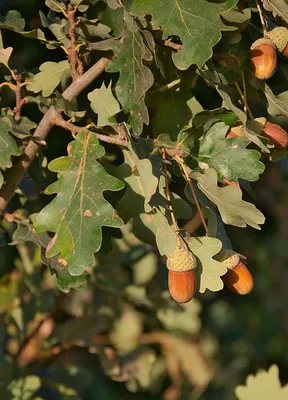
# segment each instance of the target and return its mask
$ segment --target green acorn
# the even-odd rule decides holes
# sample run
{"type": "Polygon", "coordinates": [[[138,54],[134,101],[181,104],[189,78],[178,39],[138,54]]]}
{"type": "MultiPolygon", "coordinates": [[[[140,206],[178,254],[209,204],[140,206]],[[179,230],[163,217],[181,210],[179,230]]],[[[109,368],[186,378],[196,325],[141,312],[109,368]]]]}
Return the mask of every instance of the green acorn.
{"type": "Polygon", "coordinates": [[[285,49],[287,45],[288,41],[288,29],[285,27],[277,27],[267,33],[267,37],[275,44],[279,52],[282,53],[285,49]]]}

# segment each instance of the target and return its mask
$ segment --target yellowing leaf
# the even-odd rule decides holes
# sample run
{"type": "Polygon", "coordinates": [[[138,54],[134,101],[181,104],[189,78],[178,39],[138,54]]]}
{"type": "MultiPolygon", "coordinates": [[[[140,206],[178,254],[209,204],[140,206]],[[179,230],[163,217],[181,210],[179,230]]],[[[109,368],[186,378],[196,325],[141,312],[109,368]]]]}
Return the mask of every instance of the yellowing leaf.
{"type": "Polygon", "coordinates": [[[123,183],[114,177],[107,174],[102,166],[96,159],[104,156],[104,150],[95,135],[87,131],[82,131],[68,147],[68,157],[61,157],[48,164],[51,170],[59,173],[59,180],[51,185],[46,189],[48,193],[57,193],[56,197],[37,215],[35,225],[38,232],[48,231],[55,232],[55,235],[49,244],[46,253],[47,258],[59,254],[62,265],[68,268],[69,273],[74,276],[79,276],[87,269],[93,267],[95,261],[93,253],[99,251],[102,240],[102,226],[115,227],[122,227],[122,221],[113,208],[103,197],[103,191],[117,191],[123,188],[123,183]]]}
{"type": "Polygon", "coordinates": [[[67,60],[65,60],[58,63],[54,62],[47,62],[43,63],[40,67],[40,72],[33,77],[32,83],[27,86],[28,90],[36,93],[42,91],[42,96],[46,97],[50,96],[54,90],[60,83],[62,79],[66,76],[70,76],[71,73],[69,63],[67,60]]]}
{"type": "Polygon", "coordinates": [[[246,385],[236,387],[235,392],[238,400],[255,400],[259,399],[264,400],[287,400],[288,396],[288,385],[282,387],[279,378],[279,371],[278,366],[274,364],[270,367],[268,371],[261,370],[255,375],[249,375],[246,380],[246,385]]]}
{"type": "Polygon", "coordinates": [[[214,203],[216,204],[218,208],[224,223],[241,227],[245,227],[249,225],[256,229],[260,229],[259,224],[263,224],[265,220],[264,215],[252,204],[243,200],[242,199],[242,192],[240,188],[236,187],[228,186],[220,188],[217,184],[217,174],[215,170],[209,167],[204,174],[198,173],[193,173],[193,177],[197,180],[199,189],[214,203]]]}
{"type": "Polygon", "coordinates": [[[110,84],[106,89],[104,82],[100,89],[96,89],[88,94],[88,98],[91,103],[91,107],[94,112],[98,114],[97,126],[98,125],[100,126],[109,125],[111,122],[110,118],[116,114],[120,111],[120,107],[118,101],[114,97],[111,90],[112,80],[110,84]]]}
{"type": "Polygon", "coordinates": [[[197,270],[199,267],[200,273],[200,286],[199,290],[202,294],[207,289],[214,292],[217,291],[222,290],[224,286],[220,276],[224,275],[227,271],[225,266],[212,258],[215,255],[221,250],[222,244],[220,240],[215,238],[209,237],[191,237],[185,239],[190,249],[195,255],[199,261],[197,264],[197,270]]]}

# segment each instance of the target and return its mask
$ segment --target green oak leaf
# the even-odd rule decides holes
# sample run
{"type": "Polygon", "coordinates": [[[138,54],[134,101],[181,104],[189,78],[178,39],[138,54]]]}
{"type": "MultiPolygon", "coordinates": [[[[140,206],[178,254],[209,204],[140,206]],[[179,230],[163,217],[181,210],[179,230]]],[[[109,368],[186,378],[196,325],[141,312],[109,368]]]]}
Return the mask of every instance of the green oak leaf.
{"type": "Polygon", "coordinates": [[[42,91],[42,95],[45,97],[49,97],[56,88],[64,78],[71,75],[71,72],[68,60],[58,62],[47,62],[43,63],[40,67],[40,72],[33,77],[32,83],[27,86],[28,90],[36,93],[42,91]]]}
{"type": "Polygon", "coordinates": [[[120,179],[125,182],[125,193],[121,199],[117,202],[116,207],[117,211],[126,224],[131,218],[136,217],[142,212],[144,212],[144,208],[145,196],[141,183],[138,171],[135,163],[133,159],[130,151],[124,149],[123,153],[124,157],[124,163],[118,167],[115,171],[115,175],[120,179]],[[130,205],[133,204],[133,207],[130,205]]]}
{"type": "Polygon", "coordinates": [[[279,94],[276,97],[270,88],[266,83],[265,85],[265,93],[267,100],[268,104],[268,108],[267,109],[270,115],[275,116],[284,116],[288,119],[288,91],[283,92],[279,94]]]}
{"type": "MultiPolygon", "coordinates": [[[[13,234],[13,242],[9,244],[14,245],[23,242],[32,242],[38,246],[41,250],[41,259],[44,264],[49,267],[52,274],[56,274],[57,284],[61,291],[67,293],[71,288],[78,289],[83,289],[86,285],[86,279],[84,275],[78,276],[74,276],[70,275],[68,271],[62,264],[58,262],[58,257],[56,256],[49,258],[46,257],[45,252],[48,245],[52,238],[45,232],[37,234],[31,223],[24,224],[20,223],[13,234]]],[[[34,215],[29,217],[34,219],[35,215],[34,215]]]]}
{"type": "MultiPolygon", "coordinates": [[[[56,12],[62,12],[62,10],[66,10],[66,7],[65,2],[64,2],[60,0],[45,0],[45,5],[52,10],[56,12]]],[[[81,3],[81,1],[78,2],[81,3]]]]}
{"type": "Polygon", "coordinates": [[[201,142],[199,152],[199,160],[208,164],[211,168],[215,168],[224,178],[237,182],[239,177],[240,178],[253,182],[259,180],[259,174],[263,173],[265,168],[264,164],[259,161],[261,155],[258,151],[245,149],[250,142],[246,137],[236,137],[228,139],[225,137],[229,129],[222,121],[213,125],[205,135],[203,140],[201,142]]]}
{"type": "Polygon", "coordinates": [[[246,385],[236,386],[235,393],[238,400],[252,400],[257,399],[270,400],[268,399],[286,400],[288,397],[288,385],[282,386],[279,377],[279,369],[277,365],[273,364],[267,371],[263,370],[258,371],[255,376],[253,375],[249,375],[246,380],[246,385]]]}
{"type": "Polygon", "coordinates": [[[149,121],[148,111],[144,101],[145,93],[153,85],[153,75],[149,68],[143,64],[144,60],[152,60],[152,54],[144,42],[143,37],[139,31],[131,32],[126,29],[121,40],[121,45],[115,49],[113,61],[105,68],[109,72],[119,72],[120,74],[118,81],[115,88],[117,98],[121,104],[124,112],[129,113],[129,120],[133,131],[135,135],[140,135],[143,128],[143,123],[148,125],[149,121]]]}
{"type": "Polygon", "coordinates": [[[9,47],[5,49],[0,49],[0,63],[4,64],[5,66],[9,68],[8,63],[9,65],[9,59],[13,51],[13,48],[11,47],[9,47]]]}
{"type": "Polygon", "coordinates": [[[59,174],[59,179],[46,189],[46,193],[57,193],[57,195],[38,215],[35,222],[36,232],[50,231],[56,233],[47,248],[46,257],[52,257],[59,254],[62,263],[67,267],[70,274],[76,276],[83,274],[85,270],[93,267],[95,261],[93,253],[99,251],[102,241],[102,226],[118,228],[124,224],[113,208],[103,196],[103,191],[118,191],[124,187],[123,183],[116,178],[107,174],[101,164],[95,160],[106,154],[95,135],[88,131],[82,131],[68,147],[68,156],[59,158],[50,162],[49,169],[59,174]]]}
{"type": "MultiPolygon", "coordinates": [[[[17,146],[16,142],[15,141],[9,134],[10,128],[8,124],[1,120],[0,121],[0,169],[4,169],[12,167],[11,156],[17,156],[21,155],[21,151],[17,146]]],[[[3,184],[3,176],[1,172],[0,173],[0,188],[3,184]]]]}
{"type": "MultiPolygon", "coordinates": [[[[222,98],[223,101],[222,106],[227,109],[232,111],[237,116],[244,126],[246,130],[245,134],[248,139],[253,142],[266,153],[270,152],[257,134],[249,128],[247,126],[247,117],[245,113],[234,104],[231,97],[232,93],[231,92],[231,88],[227,85],[225,85],[220,81],[218,72],[213,72],[208,69],[204,71],[199,71],[200,76],[208,83],[216,89],[222,98]]],[[[210,60],[209,63],[212,64],[210,60]]]]}
{"type": "MultiPolygon", "coordinates": [[[[126,192],[117,204],[116,208],[122,218],[127,222],[133,217],[133,232],[139,239],[155,245],[155,240],[161,255],[170,255],[176,247],[176,235],[172,228],[171,223],[167,218],[165,214],[165,209],[156,203],[151,208],[146,199],[151,198],[151,194],[156,192],[158,185],[158,180],[153,174],[151,161],[147,159],[140,160],[135,153],[124,150],[124,156],[125,162],[118,168],[116,175],[125,181],[126,185],[126,192]]],[[[177,195],[171,197],[174,203],[175,201],[182,212],[187,214],[187,210],[183,210],[186,204],[180,203],[177,195]]],[[[159,198],[162,200],[161,196],[157,196],[157,201],[159,198]]]]}
{"type": "Polygon", "coordinates": [[[197,180],[198,186],[201,191],[214,203],[216,204],[218,208],[224,223],[240,227],[245,227],[248,225],[256,229],[260,229],[259,224],[263,224],[265,220],[264,215],[252,204],[243,200],[242,199],[242,192],[240,188],[236,187],[228,186],[220,188],[217,184],[217,173],[214,169],[210,168],[203,174],[196,172],[192,174],[192,177],[197,180]]]}
{"type": "Polygon", "coordinates": [[[212,258],[222,249],[222,244],[220,240],[216,238],[210,237],[189,237],[185,239],[190,249],[197,258],[198,259],[197,268],[201,269],[200,276],[200,285],[199,290],[202,294],[207,289],[213,292],[215,292],[223,289],[224,286],[221,278],[227,271],[226,267],[221,263],[212,258]]]}
{"type": "Polygon", "coordinates": [[[279,16],[282,19],[287,23],[288,23],[288,5],[286,1],[284,0],[263,0],[263,5],[265,9],[272,12],[275,17],[279,16]]]}
{"type": "Polygon", "coordinates": [[[99,89],[95,89],[87,95],[90,102],[91,109],[98,115],[97,125],[101,126],[110,125],[112,117],[120,111],[120,107],[118,102],[113,95],[111,87],[112,81],[111,82],[106,89],[104,81],[99,89]]]}
{"type": "Polygon", "coordinates": [[[34,38],[39,40],[48,44],[49,43],[54,45],[55,46],[59,46],[58,42],[54,41],[50,41],[46,39],[44,34],[42,30],[40,29],[34,29],[30,31],[24,31],[25,25],[25,19],[22,18],[20,13],[18,11],[14,10],[10,10],[5,16],[0,15],[0,30],[4,29],[18,33],[25,37],[30,38],[34,38]]]}
{"type": "Polygon", "coordinates": [[[131,13],[140,17],[148,14],[152,14],[152,24],[156,27],[160,26],[163,31],[163,39],[173,35],[178,35],[183,45],[181,50],[173,54],[173,60],[178,69],[184,70],[188,69],[192,63],[200,67],[212,56],[212,48],[221,40],[221,31],[234,29],[227,26],[221,21],[221,13],[230,10],[237,2],[237,0],[231,0],[218,4],[213,3],[203,0],[172,0],[162,1],[148,0],[144,1],[140,0],[134,0],[130,9],[131,13]]]}

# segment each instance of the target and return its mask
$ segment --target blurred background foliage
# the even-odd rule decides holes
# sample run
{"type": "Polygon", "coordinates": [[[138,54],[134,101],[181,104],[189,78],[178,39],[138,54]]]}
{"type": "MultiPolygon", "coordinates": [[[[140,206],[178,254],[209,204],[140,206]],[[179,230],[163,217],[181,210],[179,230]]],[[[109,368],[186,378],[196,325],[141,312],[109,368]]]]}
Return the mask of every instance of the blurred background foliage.
{"type": "MultiPolygon", "coordinates": [[[[188,304],[181,306],[171,300],[167,288],[167,269],[155,249],[140,242],[130,231],[129,224],[122,229],[122,237],[112,239],[109,256],[99,256],[87,288],[65,294],[60,292],[50,271],[41,261],[41,249],[31,242],[19,243],[14,247],[8,245],[12,240],[11,226],[4,221],[0,233],[0,399],[81,399],[85,400],[148,399],[174,399],[235,400],[235,387],[244,383],[247,375],[261,368],[268,369],[271,364],[278,364],[281,382],[288,382],[288,320],[287,316],[288,294],[288,207],[288,164],[286,159],[267,165],[266,172],[253,187],[257,196],[256,205],[265,214],[267,221],[260,232],[249,228],[241,229],[227,226],[227,232],[235,249],[246,256],[255,281],[255,290],[248,297],[237,296],[225,289],[216,293],[199,294],[188,304]]],[[[21,70],[36,68],[47,59],[58,61],[63,58],[59,50],[49,51],[40,42],[27,39],[12,32],[3,31],[5,46],[14,46],[11,66],[21,70]]],[[[22,184],[29,199],[29,212],[38,212],[48,201],[45,196],[34,196],[56,178],[46,169],[40,174],[36,159],[34,171],[37,183],[28,179],[22,184]]],[[[0,13],[5,14],[10,9],[18,9],[26,21],[26,29],[34,29],[40,23],[38,12],[40,7],[45,10],[42,0],[1,0],[0,13]]],[[[69,133],[55,129],[49,135],[44,153],[49,161],[65,153],[66,147],[71,138],[69,133]]],[[[1,107],[14,106],[14,94],[3,88],[1,95],[1,107]]],[[[42,116],[35,105],[27,105],[25,111],[27,116],[37,122],[42,116]]],[[[196,97],[204,107],[209,107],[210,96],[203,97],[200,80],[196,90],[201,98],[196,97]]],[[[25,200],[18,196],[9,207],[16,210],[25,200]]],[[[213,106],[217,105],[217,96],[213,90],[213,106]]],[[[5,72],[2,67],[0,73],[2,79],[5,72]]]]}

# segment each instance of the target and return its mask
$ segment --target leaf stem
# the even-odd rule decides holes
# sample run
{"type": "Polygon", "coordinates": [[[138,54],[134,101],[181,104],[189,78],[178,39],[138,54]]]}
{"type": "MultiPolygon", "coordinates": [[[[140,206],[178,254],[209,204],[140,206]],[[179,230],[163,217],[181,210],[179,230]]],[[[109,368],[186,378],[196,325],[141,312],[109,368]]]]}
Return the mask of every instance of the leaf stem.
{"type": "Polygon", "coordinates": [[[175,160],[180,164],[185,176],[185,178],[188,184],[196,206],[203,226],[206,232],[207,236],[210,236],[210,234],[204,215],[197,197],[196,192],[193,185],[188,173],[186,165],[180,157],[175,157],[175,160]]]}
{"type": "Polygon", "coordinates": [[[234,82],[234,84],[240,96],[244,106],[244,111],[246,108],[251,119],[254,119],[254,117],[250,108],[247,102],[246,97],[246,87],[245,82],[243,88],[245,91],[245,96],[243,93],[238,83],[236,82],[234,82]]]}
{"type": "Polygon", "coordinates": [[[255,1],[259,15],[263,30],[263,33],[264,37],[265,37],[267,33],[266,24],[264,19],[262,10],[258,1],[259,0],[255,0],[255,1]]]}
{"type": "MultiPolygon", "coordinates": [[[[169,182],[168,175],[167,164],[165,163],[163,163],[164,175],[165,179],[165,183],[166,195],[168,202],[168,208],[170,212],[174,230],[177,235],[179,230],[177,223],[174,211],[171,204],[171,199],[169,187],[169,182]]],[[[165,149],[162,149],[162,157],[164,161],[166,158],[166,154],[165,149]]]]}

